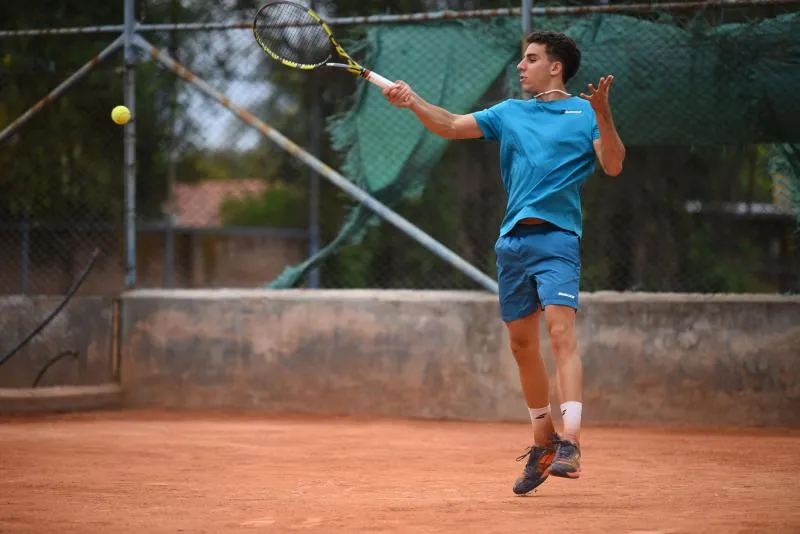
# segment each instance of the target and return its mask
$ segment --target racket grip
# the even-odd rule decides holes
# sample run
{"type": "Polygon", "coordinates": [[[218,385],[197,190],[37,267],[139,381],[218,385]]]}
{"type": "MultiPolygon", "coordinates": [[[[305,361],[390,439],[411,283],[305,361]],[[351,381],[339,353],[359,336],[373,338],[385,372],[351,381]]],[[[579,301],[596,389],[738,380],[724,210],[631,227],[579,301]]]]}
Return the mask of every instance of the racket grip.
{"type": "Polygon", "coordinates": [[[382,76],[367,69],[365,69],[363,74],[363,78],[372,83],[383,89],[390,87],[395,83],[382,76]]]}

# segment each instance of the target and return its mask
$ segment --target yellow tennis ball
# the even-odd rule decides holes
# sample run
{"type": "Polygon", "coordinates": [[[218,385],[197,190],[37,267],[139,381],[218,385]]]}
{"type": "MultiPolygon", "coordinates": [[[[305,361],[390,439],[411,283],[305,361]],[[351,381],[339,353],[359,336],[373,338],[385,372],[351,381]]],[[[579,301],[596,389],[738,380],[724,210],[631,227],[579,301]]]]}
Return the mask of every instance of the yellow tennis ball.
{"type": "Polygon", "coordinates": [[[128,108],[120,105],[113,108],[111,115],[112,119],[115,123],[119,125],[123,125],[127,123],[131,118],[131,114],[128,108]]]}

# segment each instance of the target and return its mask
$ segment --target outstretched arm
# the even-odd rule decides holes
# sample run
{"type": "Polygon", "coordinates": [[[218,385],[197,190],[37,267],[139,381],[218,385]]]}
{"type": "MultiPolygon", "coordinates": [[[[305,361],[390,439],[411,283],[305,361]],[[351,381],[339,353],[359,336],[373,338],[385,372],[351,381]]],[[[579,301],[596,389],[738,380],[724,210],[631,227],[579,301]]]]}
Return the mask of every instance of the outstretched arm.
{"type": "Polygon", "coordinates": [[[614,78],[610,76],[601,78],[597,89],[590,83],[588,87],[590,94],[581,93],[581,97],[589,101],[595,112],[600,138],[594,141],[595,152],[605,173],[612,176],[618,175],[622,170],[626,151],[623,143],[617,132],[613,119],[608,98],[608,93],[614,78]]]}
{"type": "Polygon", "coordinates": [[[440,107],[433,105],[417,95],[405,82],[399,81],[382,92],[393,106],[412,110],[423,125],[429,130],[435,134],[446,139],[464,139],[481,138],[483,134],[472,114],[464,115],[454,114],[440,107]]]}

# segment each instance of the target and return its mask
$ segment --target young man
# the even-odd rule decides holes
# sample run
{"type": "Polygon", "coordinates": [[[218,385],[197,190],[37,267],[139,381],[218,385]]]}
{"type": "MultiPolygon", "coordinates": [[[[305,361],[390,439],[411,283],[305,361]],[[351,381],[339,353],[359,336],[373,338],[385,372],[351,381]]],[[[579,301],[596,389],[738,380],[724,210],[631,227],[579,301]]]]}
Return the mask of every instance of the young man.
{"type": "Polygon", "coordinates": [[[565,85],[579,70],[581,55],[575,41],[562,33],[536,32],[526,37],[527,47],[518,68],[522,90],[534,96],[531,100],[510,99],[473,114],[457,115],[426,102],[401,80],[383,92],[392,105],[412,110],[428,130],[446,139],[482,138],[499,142],[502,178],[508,201],[496,246],[500,309],[509,334],[510,345],[518,366],[521,385],[533,425],[534,443],[520,459],[529,458],[513,489],[516,494],[530,493],[550,475],[569,478],[580,477],[580,429],[582,413],[582,367],[576,346],[575,320],[578,303],[582,227],[581,192],[583,183],[593,172],[596,158],[606,174],[614,176],[621,172],[626,151],[613,123],[608,96],[614,76],[601,78],[597,88],[589,84],[589,93],[574,97],[566,92],[565,85]],[[564,435],[556,434],[550,413],[548,379],[539,348],[539,320],[543,314],[556,363],[564,435]]]}

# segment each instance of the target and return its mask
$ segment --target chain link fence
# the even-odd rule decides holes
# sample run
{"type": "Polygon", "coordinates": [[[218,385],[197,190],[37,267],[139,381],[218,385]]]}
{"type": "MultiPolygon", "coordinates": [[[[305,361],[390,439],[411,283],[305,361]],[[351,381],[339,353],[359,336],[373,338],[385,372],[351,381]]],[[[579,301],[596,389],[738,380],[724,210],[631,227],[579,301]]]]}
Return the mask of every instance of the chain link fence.
{"type": "MultiPolygon", "coordinates": [[[[621,177],[592,176],[584,189],[583,290],[795,293],[800,287],[800,242],[793,180],[799,139],[787,124],[800,114],[795,95],[800,73],[784,60],[797,46],[792,27],[796,5],[772,5],[720,10],[534,16],[533,29],[556,29],[573,33],[584,52],[584,66],[568,89],[576,94],[601,75],[615,73],[612,103],[620,132],[629,152],[621,177]],[[762,67],[748,50],[781,74],[757,84],[762,67]]],[[[136,241],[137,287],[263,287],[336,238],[358,203],[194,86],[137,48],[135,63],[137,98],[135,114],[137,138],[136,241]]],[[[490,277],[495,277],[493,248],[505,205],[497,145],[477,140],[446,143],[424,133],[410,112],[389,107],[374,87],[341,71],[297,72],[273,63],[255,44],[248,26],[236,28],[150,31],[141,35],[198,77],[369,192],[490,277]]],[[[113,294],[124,287],[122,130],[107,115],[122,99],[121,53],[99,66],[66,95],[44,109],[0,148],[0,175],[5,193],[0,203],[0,247],[6,264],[0,272],[0,292],[28,294],[62,292],[95,245],[105,253],[81,291],[113,294]]],[[[519,95],[511,80],[520,49],[519,15],[459,20],[333,25],[334,31],[352,55],[388,78],[408,80],[427,99],[464,114],[519,95]]],[[[299,281],[301,287],[358,288],[477,289],[479,285],[393,226],[374,217],[356,230],[299,281]]],[[[0,39],[5,68],[0,93],[0,130],[96,53],[116,36],[0,39]]],[[[200,18],[195,13],[159,11],[164,3],[150,2],[146,23],[248,21],[258,3],[200,18]]],[[[470,8],[507,7],[472,1],[470,8]]],[[[322,5],[325,17],[342,14],[322,5]]]]}
{"type": "Polygon", "coordinates": [[[110,62],[99,65],[90,76],[76,82],[73,89],[54,102],[40,100],[104,48],[110,42],[108,38],[83,36],[71,42],[1,40],[0,59],[4,63],[0,85],[0,131],[38,102],[43,106],[20,130],[0,144],[0,294],[64,295],[89,263],[96,247],[101,252],[91,277],[80,288],[81,293],[112,293],[122,290],[124,283],[124,266],[120,259],[124,250],[122,221],[123,201],[123,132],[108,116],[122,89],[122,76],[117,66],[110,62]]]}

